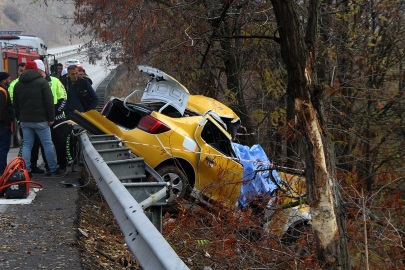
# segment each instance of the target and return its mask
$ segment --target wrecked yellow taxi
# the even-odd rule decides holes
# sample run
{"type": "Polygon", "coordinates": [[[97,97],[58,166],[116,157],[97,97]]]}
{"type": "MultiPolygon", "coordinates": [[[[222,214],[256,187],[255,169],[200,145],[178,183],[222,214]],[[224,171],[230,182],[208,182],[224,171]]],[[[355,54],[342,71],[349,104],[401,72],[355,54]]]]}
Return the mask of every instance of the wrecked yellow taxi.
{"type": "Polygon", "coordinates": [[[194,192],[208,200],[220,200],[229,205],[235,205],[239,195],[243,171],[243,167],[237,160],[231,141],[241,123],[239,117],[228,107],[216,100],[203,96],[190,94],[186,87],[170,76],[160,70],[146,66],[138,66],[140,72],[144,74],[148,82],[145,90],[136,90],[124,99],[112,97],[105,106],[101,113],[93,110],[85,113],[74,112],[72,119],[81,126],[96,135],[101,134],[114,134],[123,140],[135,155],[144,158],[145,162],[157,172],[171,186],[168,202],[188,196],[194,192]],[[141,102],[129,102],[136,93],[142,93],[141,102]]]}
{"type": "MultiPolygon", "coordinates": [[[[169,203],[181,198],[193,197],[205,202],[219,201],[228,206],[235,206],[238,202],[238,198],[246,196],[240,192],[246,185],[245,169],[238,148],[231,142],[241,124],[239,117],[228,107],[216,100],[200,95],[191,95],[187,89],[175,79],[160,70],[146,66],[138,66],[139,71],[146,76],[147,84],[144,90],[136,90],[124,99],[112,97],[104,107],[101,113],[94,110],[83,113],[75,111],[70,118],[94,135],[114,134],[122,140],[135,156],[140,157],[161,176],[163,180],[170,183],[170,193],[166,199],[169,203]],[[138,103],[131,100],[138,92],[143,96],[138,103]]],[[[277,179],[272,179],[277,186],[274,191],[268,190],[267,196],[269,200],[264,213],[266,220],[263,228],[270,234],[282,236],[294,232],[290,230],[309,224],[310,220],[309,207],[302,198],[305,194],[305,178],[278,171],[277,179]]],[[[254,194],[250,199],[264,193],[259,190],[265,186],[258,182],[252,190],[254,194]]],[[[149,175],[149,180],[154,181],[153,176],[149,175]]],[[[250,175],[256,175],[254,171],[250,175]]]]}

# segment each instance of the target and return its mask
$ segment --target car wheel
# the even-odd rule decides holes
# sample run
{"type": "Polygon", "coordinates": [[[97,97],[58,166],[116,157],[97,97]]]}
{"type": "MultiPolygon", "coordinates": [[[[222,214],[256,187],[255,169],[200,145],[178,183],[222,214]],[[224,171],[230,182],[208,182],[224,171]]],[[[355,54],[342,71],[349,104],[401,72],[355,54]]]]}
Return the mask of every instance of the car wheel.
{"type": "Polygon", "coordinates": [[[165,165],[159,168],[155,171],[162,177],[163,181],[170,183],[169,192],[167,198],[168,203],[171,204],[177,200],[185,198],[186,194],[187,194],[188,182],[186,175],[181,171],[181,169],[173,165],[165,165]]]}

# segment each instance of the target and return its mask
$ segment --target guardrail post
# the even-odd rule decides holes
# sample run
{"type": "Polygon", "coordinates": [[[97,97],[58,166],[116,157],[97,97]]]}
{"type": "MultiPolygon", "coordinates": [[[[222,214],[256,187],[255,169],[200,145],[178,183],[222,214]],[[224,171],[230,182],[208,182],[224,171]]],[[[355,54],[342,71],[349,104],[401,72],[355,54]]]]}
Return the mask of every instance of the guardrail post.
{"type": "MultiPolygon", "coordinates": [[[[166,269],[180,270],[188,268],[162,236],[154,225],[145,214],[142,208],[127,189],[124,185],[128,187],[135,187],[140,184],[142,188],[134,189],[130,188],[131,192],[135,192],[141,194],[135,196],[143,196],[148,197],[141,202],[147,204],[151,201],[147,199],[151,197],[149,192],[153,192],[154,199],[152,198],[153,207],[159,207],[157,210],[152,212],[152,219],[161,219],[161,204],[166,203],[165,193],[168,184],[159,182],[155,183],[148,182],[140,183],[122,183],[116,176],[101,156],[93,146],[90,139],[84,131],[80,136],[82,144],[85,161],[98,186],[114,215],[124,235],[126,243],[141,265],[142,269],[151,269],[155,270],[166,269]]],[[[150,166],[144,166],[149,170],[150,166]]]]}
{"type": "Polygon", "coordinates": [[[150,212],[145,212],[145,213],[159,231],[162,232],[162,206],[167,205],[166,200],[167,188],[169,184],[165,182],[159,183],[143,182],[141,183],[125,183],[123,184],[143,209],[150,208],[150,212]]]}
{"type": "Polygon", "coordinates": [[[166,189],[168,185],[166,182],[150,183],[129,183],[132,181],[141,181],[146,178],[145,171],[145,163],[143,158],[131,158],[132,155],[129,147],[125,147],[125,143],[116,136],[96,135],[93,141],[93,136],[90,136],[93,146],[98,152],[117,177],[124,185],[137,202],[145,201],[141,206],[144,210],[148,208],[151,213],[145,212],[148,217],[159,231],[160,233],[162,230],[162,206],[166,205],[166,189]],[[155,193],[159,194],[158,200],[155,193]],[[153,198],[154,200],[148,200],[148,198],[153,198]]]}

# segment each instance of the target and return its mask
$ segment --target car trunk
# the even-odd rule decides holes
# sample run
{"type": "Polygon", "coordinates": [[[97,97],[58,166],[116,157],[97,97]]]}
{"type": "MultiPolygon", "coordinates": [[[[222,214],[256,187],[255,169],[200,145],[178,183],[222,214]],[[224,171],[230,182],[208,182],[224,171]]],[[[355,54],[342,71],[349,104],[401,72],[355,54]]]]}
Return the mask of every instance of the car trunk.
{"type": "Polygon", "coordinates": [[[128,130],[135,129],[140,121],[143,117],[152,113],[153,109],[146,106],[131,103],[127,103],[127,109],[124,105],[123,100],[118,99],[113,97],[103,110],[102,113],[106,118],[123,128],[128,130]]]}

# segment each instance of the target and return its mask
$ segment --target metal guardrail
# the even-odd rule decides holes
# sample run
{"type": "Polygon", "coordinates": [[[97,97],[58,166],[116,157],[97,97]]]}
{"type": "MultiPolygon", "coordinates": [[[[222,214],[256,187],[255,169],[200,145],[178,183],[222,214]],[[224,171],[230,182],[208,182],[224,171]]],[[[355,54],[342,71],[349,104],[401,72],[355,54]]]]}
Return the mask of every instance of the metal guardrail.
{"type": "MultiPolygon", "coordinates": [[[[70,56],[80,54],[83,52],[85,52],[89,49],[87,48],[79,47],[82,45],[76,45],[74,46],[69,46],[59,49],[52,49],[48,50],[48,54],[50,55],[54,55],[56,60],[57,58],[58,62],[60,62],[64,59],[70,56]]],[[[49,59],[49,64],[52,65],[54,64],[53,58],[49,59]]]]}
{"type": "MultiPolygon", "coordinates": [[[[159,205],[162,199],[165,201],[165,192],[161,190],[166,183],[156,183],[157,190],[152,191],[154,198],[146,198],[139,204],[127,188],[137,185],[139,183],[122,183],[110,167],[119,166],[116,170],[122,175],[118,176],[124,181],[129,177],[127,173],[132,174],[132,178],[143,177],[141,165],[138,161],[143,159],[122,158],[120,161],[117,157],[128,156],[120,149],[124,148],[122,144],[110,137],[106,139],[100,135],[93,142],[85,132],[80,135],[85,161],[99,188],[111,209],[124,235],[126,243],[139,262],[142,268],[148,270],[171,269],[176,270],[189,269],[179,257],[163,237],[156,227],[147,216],[141,206],[159,205]],[[128,166],[127,162],[132,162],[132,166],[128,166]],[[130,170],[123,170],[120,166],[127,168],[130,170]],[[100,150],[98,152],[93,144],[100,150]]],[[[132,189],[132,192],[137,191],[145,196],[149,187],[138,189],[132,189]]],[[[161,212],[156,212],[151,215],[157,218],[161,218],[161,212]]],[[[147,186],[153,183],[140,183],[147,186]]],[[[129,150],[126,150],[129,155],[129,150]]]]}
{"type": "Polygon", "coordinates": [[[109,100],[111,92],[111,88],[113,87],[117,80],[125,71],[125,67],[121,66],[121,67],[117,68],[114,70],[112,70],[110,74],[106,76],[104,80],[99,84],[96,90],[96,94],[98,95],[99,99],[96,109],[97,111],[101,112],[106,102],[109,100]]]}
{"type": "Polygon", "coordinates": [[[83,49],[75,48],[74,49],[70,49],[65,51],[53,53],[53,56],[54,54],[56,58],[62,58],[73,55],[84,52],[88,51],[87,50],[87,48],[81,48],[83,49]],[[80,49],[80,53],[79,51],[80,49]]]}

